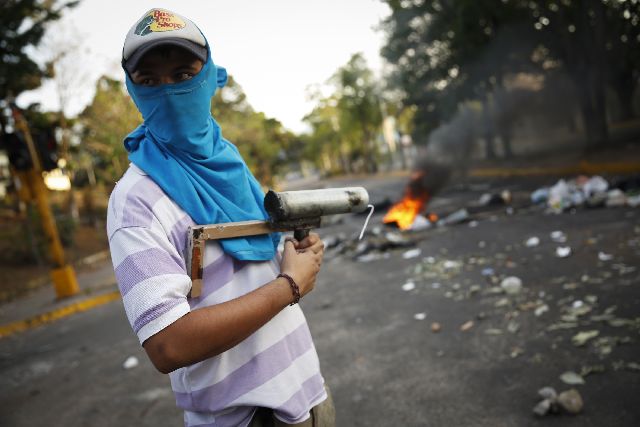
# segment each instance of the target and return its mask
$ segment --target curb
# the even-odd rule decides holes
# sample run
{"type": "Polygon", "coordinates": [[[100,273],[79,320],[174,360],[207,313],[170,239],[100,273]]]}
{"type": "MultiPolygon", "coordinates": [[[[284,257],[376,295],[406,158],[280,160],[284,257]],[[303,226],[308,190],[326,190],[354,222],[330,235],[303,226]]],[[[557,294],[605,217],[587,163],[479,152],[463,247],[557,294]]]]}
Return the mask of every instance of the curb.
{"type": "Polygon", "coordinates": [[[86,311],[108,303],[120,298],[120,291],[114,291],[108,293],[78,301],[68,305],[22,320],[9,323],[10,324],[0,325],[0,339],[21,332],[41,326],[72,315],[78,313],[86,311]]]}
{"type": "Polygon", "coordinates": [[[621,174],[640,173],[640,162],[624,162],[592,163],[587,161],[583,161],[578,164],[572,166],[550,167],[498,168],[478,168],[469,170],[469,176],[478,177],[502,177],[525,176],[564,175],[578,175],[582,174],[586,175],[605,174],[621,174]]]}

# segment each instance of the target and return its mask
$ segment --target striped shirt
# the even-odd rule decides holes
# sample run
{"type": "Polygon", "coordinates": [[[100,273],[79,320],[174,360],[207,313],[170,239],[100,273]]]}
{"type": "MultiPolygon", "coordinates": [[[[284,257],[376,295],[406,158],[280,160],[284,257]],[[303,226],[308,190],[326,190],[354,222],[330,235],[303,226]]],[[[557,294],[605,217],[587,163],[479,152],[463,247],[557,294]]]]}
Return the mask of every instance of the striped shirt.
{"type": "MultiPolygon", "coordinates": [[[[218,243],[208,240],[205,250],[202,296],[195,298],[186,298],[192,285],[186,269],[187,228],[195,224],[190,216],[172,201],[149,176],[132,164],[112,192],[108,209],[107,230],[115,273],[128,319],[141,343],[192,310],[225,302],[241,296],[273,280],[279,272],[279,266],[275,259],[267,262],[239,262],[223,252],[218,243]]],[[[257,406],[273,408],[276,416],[287,424],[305,421],[311,408],[324,400],[326,395],[317,355],[304,315],[298,305],[287,307],[261,328],[235,347],[219,355],[172,372],[170,377],[177,405],[185,411],[185,426],[247,426],[257,406]]]]}

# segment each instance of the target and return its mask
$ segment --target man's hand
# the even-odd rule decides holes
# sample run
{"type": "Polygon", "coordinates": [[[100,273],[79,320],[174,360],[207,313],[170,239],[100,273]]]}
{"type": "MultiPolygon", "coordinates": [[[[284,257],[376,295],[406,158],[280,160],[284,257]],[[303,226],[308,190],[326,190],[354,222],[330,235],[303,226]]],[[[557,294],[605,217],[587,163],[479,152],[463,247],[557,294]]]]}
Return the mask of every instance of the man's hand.
{"type": "Polygon", "coordinates": [[[283,256],[281,264],[281,271],[286,274],[292,277],[300,289],[300,295],[303,296],[310,292],[314,288],[317,276],[321,266],[324,253],[324,244],[316,233],[311,233],[306,238],[299,242],[291,238],[287,238],[285,242],[283,256]]]}

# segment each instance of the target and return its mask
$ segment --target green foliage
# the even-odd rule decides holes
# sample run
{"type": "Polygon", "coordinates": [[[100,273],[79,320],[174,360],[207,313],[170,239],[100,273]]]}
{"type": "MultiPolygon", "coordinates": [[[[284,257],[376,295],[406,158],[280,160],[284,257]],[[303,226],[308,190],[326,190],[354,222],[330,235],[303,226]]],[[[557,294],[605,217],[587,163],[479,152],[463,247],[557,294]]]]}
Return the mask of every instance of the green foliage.
{"type": "MultiPolygon", "coordinates": [[[[522,72],[550,75],[560,72],[568,74],[573,81],[587,129],[587,139],[606,141],[604,96],[605,80],[619,93],[621,103],[630,106],[629,97],[637,85],[640,56],[640,5],[638,0],[556,0],[546,1],[524,0],[497,0],[487,1],[465,0],[385,0],[393,13],[382,23],[388,37],[382,53],[396,68],[391,82],[405,92],[404,104],[416,107],[415,139],[424,141],[431,130],[448,120],[465,101],[476,99],[484,102],[492,92],[503,87],[507,76],[522,72]]],[[[627,115],[632,114],[627,107],[627,115]]]]}
{"type": "Polygon", "coordinates": [[[299,159],[299,140],[276,119],[266,117],[264,113],[255,111],[248,103],[244,91],[231,76],[226,86],[219,91],[212,101],[212,115],[220,125],[224,137],[237,146],[248,166],[263,185],[273,185],[276,176],[285,172],[287,167],[299,159]]]}
{"type": "Polygon", "coordinates": [[[334,87],[331,96],[314,95],[317,105],[304,119],[312,127],[312,133],[306,140],[305,156],[315,161],[316,165],[329,172],[353,172],[362,170],[370,172],[376,172],[379,154],[375,139],[379,132],[382,122],[382,98],[380,89],[362,54],[358,54],[352,56],[348,63],[338,69],[328,82],[334,87]]]}
{"type": "Polygon", "coordinates": [[[79,121],[83,130],[77,161],[81,167],[93,169],[87,173],[94,173],[98,182],[111,184],[117,181],[124,172],[128,164],[127,153],[123,144],[124,137],[137,127],[142,121],[140,114],[129,96],[125,91],[123,83],[108,77],[101,77],[96,84],[96,92],[91,104],[79,115],[79,121]],[[91,158],[86,158],[87,153],[91,158]]]}
{"type": "Polygon", "coordinates": [[[0,4],[0,99],[5,99],[10,96],[17,97],[21,92],[38,87],[41,83],[41,79],[48,76],[47,66],[41,67],[28,56],[28,49],[38,45],[43,36],[48,24],[60,18],[63,11],[68,8],[76,5],[79,1],[31,0],[3,0],[0,4]]]}

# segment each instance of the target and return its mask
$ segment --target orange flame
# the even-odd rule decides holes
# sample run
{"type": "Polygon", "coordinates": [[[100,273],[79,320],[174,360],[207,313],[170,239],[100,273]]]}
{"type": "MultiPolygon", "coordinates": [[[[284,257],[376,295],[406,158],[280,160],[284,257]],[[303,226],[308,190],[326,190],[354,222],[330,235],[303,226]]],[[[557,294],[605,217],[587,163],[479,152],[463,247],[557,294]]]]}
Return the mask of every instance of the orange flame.
{"type": "Polygon", "coordinates": [[[415,197],[407,194],[402,200],[393,206],[388,212],[382,220],[386,224],[395,222],[400,229],[403,230],[409,229],[413,223],[416,217],[422,210],[428,198],[426,195],[415,197]]]}

